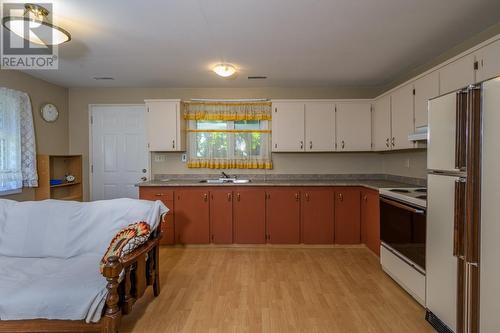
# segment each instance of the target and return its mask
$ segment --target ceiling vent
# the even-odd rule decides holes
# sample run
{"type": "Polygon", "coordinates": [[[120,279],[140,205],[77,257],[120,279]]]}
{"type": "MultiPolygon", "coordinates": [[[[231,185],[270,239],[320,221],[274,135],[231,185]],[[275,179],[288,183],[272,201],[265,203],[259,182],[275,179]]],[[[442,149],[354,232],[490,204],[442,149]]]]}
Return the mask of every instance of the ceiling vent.
{"type": "Polygon", "coordinates": [[[108,77],[104,76],[102,77],[94,77],[94,80],[97,80],[110,81],[115,79],[112,77],[108,77]]]}
{"type": "Polygon", "coordinates": [[[247,78],[250,80],[262,80],[267,79],[267,76],[248,76],[247,78]]]}

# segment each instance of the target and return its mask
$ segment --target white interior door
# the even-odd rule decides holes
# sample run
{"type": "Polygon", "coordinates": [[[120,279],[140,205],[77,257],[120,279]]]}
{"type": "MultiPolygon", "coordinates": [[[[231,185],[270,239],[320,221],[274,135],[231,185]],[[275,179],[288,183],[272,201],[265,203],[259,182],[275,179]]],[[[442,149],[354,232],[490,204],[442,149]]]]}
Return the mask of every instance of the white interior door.
{"type": "Polygon", "coordinates": [[[138,189],[135,184],[147,178],[149,165],[145,128],[145,105],[111,105],[109,106],[92,106],[91,112],[92,120],[92,135],[92,173],[91,200],[98,200],[118,198],[138,198],[138,189]]]}

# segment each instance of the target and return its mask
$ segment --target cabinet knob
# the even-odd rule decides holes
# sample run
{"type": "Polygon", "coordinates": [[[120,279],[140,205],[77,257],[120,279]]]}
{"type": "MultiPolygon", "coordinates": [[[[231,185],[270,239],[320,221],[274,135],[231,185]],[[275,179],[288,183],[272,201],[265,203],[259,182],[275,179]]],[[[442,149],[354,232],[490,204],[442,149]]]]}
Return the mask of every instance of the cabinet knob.
{"type": "Polygon", "coordinates": [[[341,142],[341,148],[344,149],[345,147],[345,142],[343,139],[341,142]]]}
{"type": "Polygon", "coordinates": [[[310,196],[309,193],[306,193],[305,195],[306,201],[309,201],[310,200],[310,196]]]}
{"type": "Polygon", "coordinates": [[[339,201],[343,201],[343,194],[342,193],[338,193],[338,197],[339,201]]]}
{"type": "Polygon", "coordinates": [[[141,177],[141,181],[146,181],[147,179],[147,177],[141,177]]]}
{"type": "Polygon", "coordinates": [[[295,193],[295,197],[296,201],[299,201],[300,197],[299,193],[295,193]]]}
{"type": "Polygon", "coordinates": [[[237,195],[237,201],[240,201],[240,193],[237,193],[236,197],[237,195]]]}
{"type": "Polygon", "coordinates": [[[392,137],[391,142],[391,143],[394,148],[395,144],[395,137],[392,137]]]}
{"type": "Polygon", "coordinates": [[[175,140],[173,140],[172,143],[172,148],[175,148],[175,140]]]}
{"type": "Polygon", "coordinates": [[[367,199],[367,195],[364,195],[363,197],[363,201],[365,201],[366,203],[367,199]]]}
{"type": "Polygon", "coordinates": [[[300,141],[300,149],[303,149],[304,145],[304,142],[302,141],[300,141]]]}
{"type": "Polygon", "coordinates": [[[227,200],[230,201],[231,201],[231,197],[232,197],[231,193],[227,193],[227,200]]]}
{"type": "Polygon", "coordinates": [[[206,193],[204,194],[203,195],[203,200],[206,202],[208,199],[208,194],[206,193]]]}
{"type": "Polygon", "coordinates": [[[390,147],[390,142],[389,144],[390,139],[388,137],[386,140],[386,147],[390,147]]]}
{"type": "Polygon", "coordinates": [[[313,144],[312,141],[310,141],[309,146],[310,150],[311,149],[313,148],[313,144]]]}

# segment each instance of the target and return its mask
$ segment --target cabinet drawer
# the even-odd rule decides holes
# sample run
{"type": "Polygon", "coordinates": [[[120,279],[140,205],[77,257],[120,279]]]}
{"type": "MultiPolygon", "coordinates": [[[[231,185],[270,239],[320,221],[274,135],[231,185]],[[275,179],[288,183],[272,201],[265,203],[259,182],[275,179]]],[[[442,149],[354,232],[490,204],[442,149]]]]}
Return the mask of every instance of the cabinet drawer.
{"type": "Polygon", "coordinates": [[[171,189],[163,187],[141,187],[140,190],[140,199],[149,200],[162,200],[163,202],[168,201],[173,201],[174,199],[174,193],[171,189]]]}

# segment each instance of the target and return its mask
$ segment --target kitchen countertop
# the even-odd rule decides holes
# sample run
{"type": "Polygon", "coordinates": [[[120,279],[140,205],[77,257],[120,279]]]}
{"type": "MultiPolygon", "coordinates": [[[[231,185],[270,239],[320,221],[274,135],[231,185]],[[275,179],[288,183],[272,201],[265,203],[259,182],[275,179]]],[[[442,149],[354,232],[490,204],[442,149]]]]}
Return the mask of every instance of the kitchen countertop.
{"type": "Polygon", "coordinates": [[[345,180],[339,179],[330,180],[326,179],[317,180],[319,179],[307,180],[308,179],[295,180],[255,180],[248,183],[239,184],[227,183],[221,184],[207,183],[203,183],[198,179],[172,179],[168,180],[156,180],[143,182],[135,185],[139,187],[225,187],[230,186],[235,187],[282,186],[294,187],[295,186],[360,186],[376,190],[383,188],[414,187],[419,187],[415,185],[407,183],[389,180],[373,180],[359,179],[361,180],[349,179],[345,180]]]}

